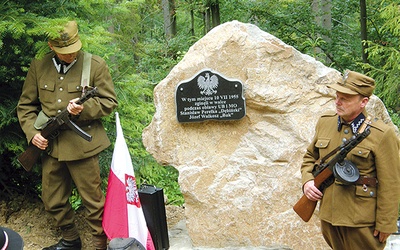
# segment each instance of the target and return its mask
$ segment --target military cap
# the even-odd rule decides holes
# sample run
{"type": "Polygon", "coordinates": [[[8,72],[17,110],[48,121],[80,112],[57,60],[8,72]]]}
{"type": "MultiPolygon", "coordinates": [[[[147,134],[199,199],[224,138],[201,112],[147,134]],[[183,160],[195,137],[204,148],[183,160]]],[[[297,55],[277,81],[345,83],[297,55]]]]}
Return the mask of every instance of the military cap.
{"type": "Polygon", "coordinates": [[[133,238],[113,238],[110,242],[108,248],[108,250],[146,250],[146,249],[137,239],[133,238]]]}
{"type": "Polygon", "coordinates": [[[53,49],[56,53],[63,54],[68,54],[76,52],[80,50],[82,46],[78,33],[78,26],[76,22],[77,21],[70,21],[68,22],[67,22],[63,30],[60,31],[60,36],[56,38],[52,39],[49,40],[50,44],[52,45],[53,49]]]}
{"type": "Polygon", "coordinates": [[[2,227],[0,227],[0,249],[15,250],[23,250],[23,248],[24,244],[21,236],[16,232],[8,228],[2,227]]]}
{"type": "Polygon", "coordinates": [[[359,94],[363,96],[370,97],[372,94],[375,88],[375,83],[374,79],[360,73],[348,70],[346,70],[340,82],[338,82],[327,86],[339,92],[352,95],[356,95],[359,94]]]}

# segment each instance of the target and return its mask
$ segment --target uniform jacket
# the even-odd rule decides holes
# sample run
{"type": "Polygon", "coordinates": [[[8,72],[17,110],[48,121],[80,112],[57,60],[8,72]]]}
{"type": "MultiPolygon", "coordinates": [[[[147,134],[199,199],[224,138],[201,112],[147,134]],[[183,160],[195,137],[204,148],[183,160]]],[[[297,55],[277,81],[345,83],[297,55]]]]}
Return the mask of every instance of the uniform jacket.
{"type": "MultiPolygon", "coordinates": [[[[66,108],[70,100],[81,96],[82,90],[81,82],[83,63],[83,53],[81,50],[77,56],[77,61],[69,70],[66,74],[58,73],[52,60],[54,56],[53,52],[49,53],[41,60],[34,59],[31,64],[23,87],[22,92],[17,108],[17,112],[20,124],[26,136],[28,142],[30,142],[34,135],[40,131],[36,130],[33,125],[41,109],[48,117],[53,117],[66,108]]],[[[116,95],[114,90],[114,86],[107,65],[103,59],[93,54],[91,61],[91,67],[89,85],[98,88],[98,93],[95,97],[88,100],[83,104],[84,108],[80,115],[75,117],[76,121],[75,123],[93,137],[91,142],[86,141],[73,131],[69,129],[65,129],[61,130],[59,136],[50,141],[49,154],[61,161],[67,161],[83,159],[97,154],[109,146],[110,143],[100,119],[101,117],[109,115],[117,105],[116,95]]]]}
{"type": "MultiPolygon", "coordinates": [[[[320,219],[328,222],[335,226],[361,227],[370,226],[375,226],[375,229],[387,233],[392,233],[397,231],[398,208],[400,193],[399,183],[400,179],[399,142],[393,129],[377,119],[373,119],[370,128],[371,133],[355,148],[348,154],[346,158],[356,164],[361,176],[377,177],[379,183],[377,187],[368,186],[366,190],[360,185],[345,185],[337,181],[324,190],[324,194],[320,204],[319,215],[320,219]]],[[[315,135],[304,156],[303,163],[301,168],[303,185],[308,181],[314,179],[312,172],[316,160],[323,157],[340,145],[342,144],[343,138],[350,139],[353,134],[351,128],[345,124],[338,132],[338,116],[334,113],[321,116],[317,123],[315,135]]]]}

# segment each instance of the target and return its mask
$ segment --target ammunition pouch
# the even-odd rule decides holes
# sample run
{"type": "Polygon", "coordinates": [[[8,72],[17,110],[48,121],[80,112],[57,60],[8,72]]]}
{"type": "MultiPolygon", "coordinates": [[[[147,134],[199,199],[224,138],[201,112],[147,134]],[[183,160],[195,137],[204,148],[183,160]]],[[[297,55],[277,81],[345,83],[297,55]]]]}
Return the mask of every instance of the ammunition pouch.
{"type": "Polygon", "coordinates": [[[50,117],[46,115],[43,111],[40,111],[38,114],[37,119],[35,121],[34,125],[35,129],[40,130],[41,130],[46,126],[48,121],[49,121],[50,117]]]}

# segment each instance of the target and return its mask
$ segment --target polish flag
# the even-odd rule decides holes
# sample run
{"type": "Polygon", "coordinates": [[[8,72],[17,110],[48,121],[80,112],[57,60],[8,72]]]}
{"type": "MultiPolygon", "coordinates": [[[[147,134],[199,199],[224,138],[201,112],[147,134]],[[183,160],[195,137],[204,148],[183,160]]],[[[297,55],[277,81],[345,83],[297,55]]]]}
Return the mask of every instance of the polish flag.
{"type": "Polygon", "coordinates": [[[109,176],[102,224],[106,235],[110,240],[114,238],[134,238],[140,242],[147,250],[155,250],[155,248],[149,231],[146,222],[139,198],[134,171],[129,151],[125,140],[117,111],[116,113],[116,123],[117,135],[112,159],[111,168],[109,176]]]}

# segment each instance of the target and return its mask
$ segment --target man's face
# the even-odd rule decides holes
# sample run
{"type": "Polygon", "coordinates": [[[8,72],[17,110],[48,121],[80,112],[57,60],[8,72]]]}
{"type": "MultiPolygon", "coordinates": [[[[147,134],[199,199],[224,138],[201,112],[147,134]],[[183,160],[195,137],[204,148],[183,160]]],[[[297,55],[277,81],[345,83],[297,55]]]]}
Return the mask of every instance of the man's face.
{"type": "Polygon", "coordinates": [[[53,47],[49,41],[48,44],[51,50],[53,50],[56,54],[59,59],[64,62],[68,64],[73,62],[77,56],[79,51],[73,53],[67,54],[61,54],[54,51],[53,47]]]}
{"type": "Polygon", "coordinates": [[[62,54],[56,53],[58,58],[62,61],[68,64],[73,62],[77,56],[78,52],[73,52],[75,53],[66,54],[62,54]]]}
{"type": "Polygon", "coordinates": [[[368,102],[368,97],[364,97],[360,95],[352,95],[339,92],[336,92],[336,101],[335,99],[336,110],[337,114],[344,120],[347,122],[351,122],[353,120],[361,113],[368,102]]]}

